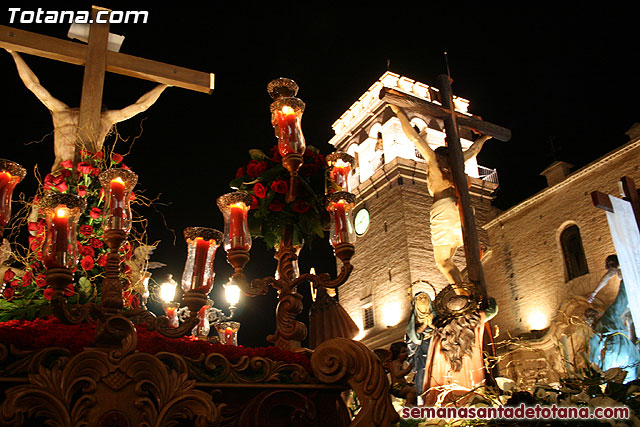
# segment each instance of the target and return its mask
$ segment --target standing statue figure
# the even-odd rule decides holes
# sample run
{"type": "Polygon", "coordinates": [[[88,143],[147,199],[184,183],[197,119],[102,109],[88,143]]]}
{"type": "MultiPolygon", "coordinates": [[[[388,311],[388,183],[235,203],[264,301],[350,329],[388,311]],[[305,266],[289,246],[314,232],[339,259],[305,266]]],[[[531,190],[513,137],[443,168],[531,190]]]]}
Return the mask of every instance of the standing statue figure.
{"type": "MultiPolygon", "coordinates": [[[[405,112],[394,104],[390,106],[399,119],[405,134],[413,143],[426,161],[428,189],[433,198],[433,203],[430,214],[431,234],[435,260],[437,267],[446,278],[450,284],[462,282],[462,276],[460,271],[453,261],[456,250],[463,245],[460,217],[447,147],[439,147],[434,151],[412,126],[405,112]]],[[[484,135],[479,138],[463,153],[465,162],[475,157],[480,151],[484,143],[492,137],[484,135]]]]}
{"type": "MultiPolygon", "coordinates": [[[[64,103],[54,97],[40,84],[39,80],[18,53],[7,49],[15,61],[19,75],[27,88],[48,108],[52,116],[54,128],[54,145],[55,161],[51,172],[55,172],[62,168],[60,164],[66,160],[74,160],[79,122],[79,108],[71,108],[64,103]]],[[[135,103],[120,110],[107,110],[102,112],[101,121],[96,143],[96,149],[101,149],[105,139],[115,124],[121,122],[147,110],[150,106],[154,104],[160,95],[168,86],[162,83],[138,99],[135,103]]]]}
{"type": "MultiPolygon", "coordinates": [[[[484,383],[486,369],[483,354],[483,342],[485,323],[493,318],[499,311],[495,299],[489,298],[484,307],[478,289],[472,285],[449,285],[436,296],[435,307],[439,317],[435,327],[427,361],[427,372],[425,376],[423,395],[424,404],[428,406],[441,405],[461,398],[484,383]]],[[[463,404],[470,395],[458,403],[463,404]]]]}
{"type": "Polygon", "coordinates": [[[419,292],[414,296],[413,303],[413,310],[406,328],[405,340],[408,346],[409,356],[415,375],[414,381],[416,390],[419,396],[422,393],[428,353],[433,330],[434,311],[430,297],[426,292],[419,292]]]}
{"type": "Polygon", "coordinates": [[[626,371],[627,375],[624,381],[628,382],[640,377],[640,353],[633,343],[631,336],[631,328],[628,304],[629,303],[617,256],[611,255],[606,258],[605,265],[607,271],[602,278],[593,293],[589,295],[588,301],[592,303],[599,291],[615,276],[619,279],[619,288],[617,296],[611,305],[607,308],[602,316],[594,326],[594,334],[589,343],[590,351],[589,359],[604,371],[618,366],[626,371]]]}

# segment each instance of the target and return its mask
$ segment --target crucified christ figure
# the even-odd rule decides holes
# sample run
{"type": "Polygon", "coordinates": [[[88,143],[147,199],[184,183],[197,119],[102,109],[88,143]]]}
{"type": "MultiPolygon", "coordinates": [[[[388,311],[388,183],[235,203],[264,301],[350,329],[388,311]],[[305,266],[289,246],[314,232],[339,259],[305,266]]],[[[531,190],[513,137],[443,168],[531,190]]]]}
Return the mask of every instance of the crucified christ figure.
{"type": "MultiPolygon", "coordinates": [[[[64,103],[54,97],[40,84],[39,80],[33,72],[16,52],[7,49],[15,61],[19,75],[27,88],[48,108],[52,116],[54,128],[54,147],[55,161],[51,172],[56,172],[61,168],[60,164],[66,160],[73,160],[76,146],[79,118],[79,108],[71,108],[64,103]]],[[[135,103],[120,110],[106,110],[101,113],[101,121],[95,148],[101,149],[105,139],[115,124],[121,122],[147,110],[150,106],[154,104],[160,95],[169,85],[161,84],[139,98],[135,103]]]]}
{"type": "MultiPolygon", "coordinates": [[[[462,274],[453,261],[456,250],[463,245],[462,231],[456,193],[449,161],[448,148],[439,146],[435,151],[429,147],[428,142],[418,134],[411,124],[405,112],[394,104],[390,106],[399,119],[405,134],[413,143],[426,161],[428,189],[433,198],[433,202],[430,214],[431,234],[435,260],[437,267],[451,284],[462,282],[462,274]]],[[[479,138],[463,153],[465,162],[474,157],[479,153],[483,145],[492,136],[484,135],[479,138]]]]}

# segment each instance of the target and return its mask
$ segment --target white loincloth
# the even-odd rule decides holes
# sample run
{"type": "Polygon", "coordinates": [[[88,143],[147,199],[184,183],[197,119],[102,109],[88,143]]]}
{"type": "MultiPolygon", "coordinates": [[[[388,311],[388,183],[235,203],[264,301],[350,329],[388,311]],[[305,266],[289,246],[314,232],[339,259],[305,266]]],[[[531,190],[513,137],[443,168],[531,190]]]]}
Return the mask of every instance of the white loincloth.
{"type": "Polygon", "coordinates": [[[435,201],[432,206],[430,214],[431,234],[431,238],[433,246],[445,246],[456,247],[463,246],[463,241],[459,210],[455,198],[447,197],[442,199],[435,201]]]}

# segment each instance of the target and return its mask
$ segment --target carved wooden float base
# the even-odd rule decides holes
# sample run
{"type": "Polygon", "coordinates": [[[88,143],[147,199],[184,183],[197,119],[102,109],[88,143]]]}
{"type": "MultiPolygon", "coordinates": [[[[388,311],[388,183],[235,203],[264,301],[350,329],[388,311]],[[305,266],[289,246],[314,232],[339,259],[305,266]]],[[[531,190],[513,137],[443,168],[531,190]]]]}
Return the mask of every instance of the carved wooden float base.
{"type": "Polygon", "coordinates": [[[398,419],[389,399],[387,378],[377,357],[360,343],[344,339],[330,340],[320,345],[311,357],[312,375],[299,365],[257,357],[243,357],[233,364],[220,354],[214,353],[194,359],[171,353],[150,354],[135,351],[135,339],[123,348],[113,349],[89,348],[72,357],[68,350],[59,348],[23,351],[0,344],[0,426],[33,425],[74,426],[248,426],[367,425],[390,425],[398,419]],[[350,419],[340,393],[351,388],[355,390],[363,407],[354,420],[350,419]]]}

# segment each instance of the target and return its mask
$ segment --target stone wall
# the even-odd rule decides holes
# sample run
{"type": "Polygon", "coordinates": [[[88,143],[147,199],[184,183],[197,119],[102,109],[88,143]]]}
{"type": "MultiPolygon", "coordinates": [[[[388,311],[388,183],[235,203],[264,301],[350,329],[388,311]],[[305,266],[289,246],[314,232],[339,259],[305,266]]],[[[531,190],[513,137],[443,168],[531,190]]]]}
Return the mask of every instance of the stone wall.
{"type": "MultiPolygon", "coordinates": [[[[595,190],[614,195],[619,195],[618,182],[622,176],[629,176],[640,184],[640,138],[636,139],[566,177],[563,181],[546,189],[499,215],[486,226],[491,244],[491,251],[484,261],[484,269],[490,295],[497,299],[501,311],[494,321],[500,326],[501,339],[529,332],[536,321],[545,328],[558,313],[559,307],[571,296],[586,296],[596,287],[600,277],[605,273],[604,262],[606,256],[615,252],[604,211],[593,206],[590,193],[595,190]],[[568,226],[574,224],[579,227],[589,272],[568,282],[560,240],[560,233],[568,226]]],[[[599,295],[597,303],[604,307],[612,301],[617,292],[617,286],[611,282],[599,295]]]]}

